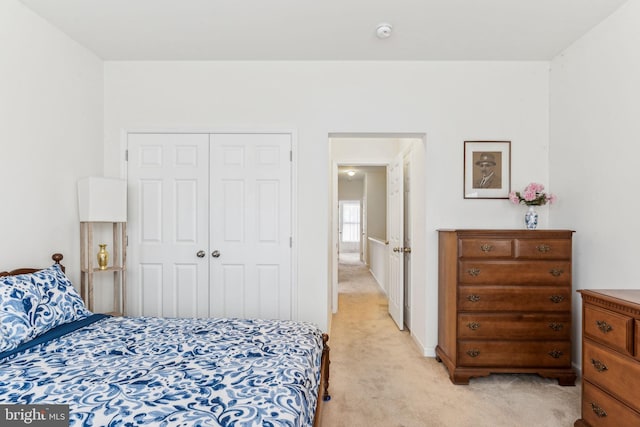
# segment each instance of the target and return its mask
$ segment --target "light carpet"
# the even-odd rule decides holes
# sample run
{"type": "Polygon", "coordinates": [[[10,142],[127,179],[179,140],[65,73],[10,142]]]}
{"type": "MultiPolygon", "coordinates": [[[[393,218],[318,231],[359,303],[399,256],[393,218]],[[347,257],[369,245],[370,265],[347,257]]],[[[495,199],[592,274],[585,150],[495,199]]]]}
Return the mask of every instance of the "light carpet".
{"type": "Polygon", "coordinates": [[[329,344],[331,348],[330,402],[325,402],[322,427],[543,427],[571,427],[580,414],[580,384],[573,387],[558,386],[556,380],[542,378],[536,375],[506,374],[471,379],[470,385],[455,385],[451,383],[445,366],[432,358],[423,357],[408,332],[399,330],[388,314],[386,298],[366,267],[357,261],[341,260],[339,271],[339,311],[333,318],[329,344]]]}

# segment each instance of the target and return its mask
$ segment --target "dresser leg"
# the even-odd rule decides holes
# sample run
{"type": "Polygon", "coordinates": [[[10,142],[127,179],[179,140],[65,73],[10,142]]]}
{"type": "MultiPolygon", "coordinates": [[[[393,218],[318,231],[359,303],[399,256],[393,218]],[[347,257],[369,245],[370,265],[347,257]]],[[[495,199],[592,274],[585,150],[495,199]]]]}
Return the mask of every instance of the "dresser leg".
{"type": "Polygon", "coordinates": [[[472,376],[472,375],[465,374],[461,374],[454,372],[454,374],[450,375],[450,379],[454,384],[459,385],[468,385],[472,376]]]}
{"type": "Polygon", "coordinates": [[[568,375],[564,376],[559,376],[558,379],[558,384],[561,386],[575,386],[576,376],[574,375],[568,375]]]}

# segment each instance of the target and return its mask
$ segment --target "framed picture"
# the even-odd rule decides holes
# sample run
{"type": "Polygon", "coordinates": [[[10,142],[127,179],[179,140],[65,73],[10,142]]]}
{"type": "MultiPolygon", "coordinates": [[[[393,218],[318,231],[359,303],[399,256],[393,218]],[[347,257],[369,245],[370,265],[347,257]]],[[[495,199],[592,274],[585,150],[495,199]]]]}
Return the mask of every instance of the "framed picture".
{"type": "Polygon", "coordinates": [[[510,191],[511,171],[510,141],[464,141],[464,199],[507,199],[510,191]]]}

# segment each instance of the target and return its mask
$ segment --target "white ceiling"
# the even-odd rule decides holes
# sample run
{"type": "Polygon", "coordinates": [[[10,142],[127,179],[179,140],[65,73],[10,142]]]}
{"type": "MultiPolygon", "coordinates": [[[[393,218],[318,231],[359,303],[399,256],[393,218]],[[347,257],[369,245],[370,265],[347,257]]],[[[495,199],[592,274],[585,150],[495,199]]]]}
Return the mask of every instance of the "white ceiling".
{"type": "Polygon", "coordinates": [[[627,0],[21,0],[25,5],[105,60],[550,60],[613,12],[627,0]],[[376,28],[380,22],[388,22],[394,27],[391,37],[382,41],[375,36],[376,28]]]}
{"type": "Polygon", "coordinates": [[[373,166],[354,165],[350,166],[338,166],[338,180],[363,180],[366,173],[380,173],[386,171],[386,166],[373,166]],[[348,171],[353,171],[356,173],[352,176],[348,175],[348,171]]]}

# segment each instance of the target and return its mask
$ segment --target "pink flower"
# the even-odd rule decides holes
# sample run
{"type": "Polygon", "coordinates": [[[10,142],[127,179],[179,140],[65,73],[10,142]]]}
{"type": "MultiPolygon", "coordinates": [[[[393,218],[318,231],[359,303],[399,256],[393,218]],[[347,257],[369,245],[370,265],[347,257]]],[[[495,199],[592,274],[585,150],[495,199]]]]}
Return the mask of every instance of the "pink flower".
{"type": "Polygon", "coordinates": [[[520,203],[520,199],[515,191],[513,191],[509,193],[509,198],[511,202],[515,204],[519,204],[520,203]]]}
{"type": "Polygon", "coordinates": [[[524,204],[530,206],[540,206],[548,203],[550,204],[554,203],[557,199],[556,195],[545,193],[544,190],[544,185],[533,182],[526,186],[523,192],[513,191],[509,193],[509,200],[515,204],[524,204]]]}
{"type": "Polygon", "coordinates": [[[532,201],[536,199],[536,191],[532,189],[529,187],[527,187],[524,192],[523,195],[524,200],[527,201],[532,201]]]}
{"type": "Polygon", "coordinates": [[[537,183],[530,183],[525,189],[525,194],[527,191],[531,191],[535,193],[541,193],[544,189],[544,185],[537,183]]]}

